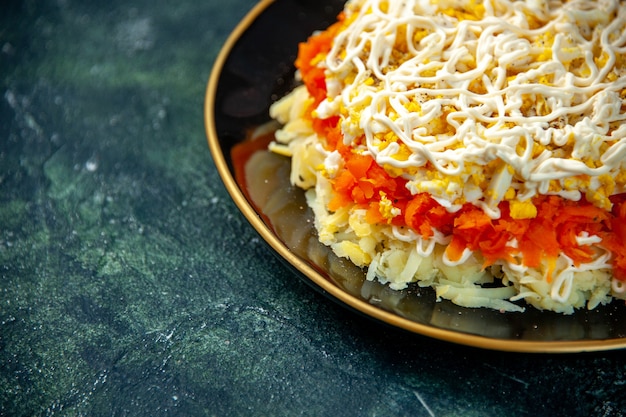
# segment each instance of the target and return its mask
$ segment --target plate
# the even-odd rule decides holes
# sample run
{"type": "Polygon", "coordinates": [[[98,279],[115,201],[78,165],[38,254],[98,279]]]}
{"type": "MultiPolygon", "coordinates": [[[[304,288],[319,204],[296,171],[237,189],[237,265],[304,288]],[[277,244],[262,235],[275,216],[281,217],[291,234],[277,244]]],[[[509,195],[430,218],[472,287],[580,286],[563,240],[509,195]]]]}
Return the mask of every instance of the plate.
{"type": "Polygon", "coordinates": [[[317,240],[312,223],[312,215],[305,202],[303,192],[289,185],[289,160],[264,150],[275,128],[268,115],[268,106],[294,87],[294,66],[298,43],[306,40],[310,34],[331,24],[343,6],[343,0],[278,0],[260,2],[245,16],[226,41],[216,60],[207,86],[205,105],[205,126],[212,157],[226,188],[239,209],[273,251],[300,277],[330,298],[353,310],[374,319],[416,334],[463,345],[501,351],[557,353],[607,350],[626,348],[626,305],[617,302],[591,311],[580,310],[571,315],[564,315],[527,308],[524,313],[501,313],[493,310],[463,308],[446,301],[436,301],[433,290],[414,286],[402,291],[394,291],[383,285],[365,280],[365,273],[344,259],[339,258],[317,240]]]}

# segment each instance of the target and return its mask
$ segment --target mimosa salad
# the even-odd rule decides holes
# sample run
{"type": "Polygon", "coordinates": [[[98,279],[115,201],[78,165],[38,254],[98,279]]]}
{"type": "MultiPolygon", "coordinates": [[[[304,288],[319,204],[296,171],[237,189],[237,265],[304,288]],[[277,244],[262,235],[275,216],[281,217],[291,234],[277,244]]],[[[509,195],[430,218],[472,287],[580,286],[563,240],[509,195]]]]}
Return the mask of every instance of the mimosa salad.
{"type": "Polygon", "coordinates": [[[506,311],[522,311],[526,303],[538,308],[569,314],[577,308],[592,308],[626,296],[626,4],[617,0],[396,0],[349,0],[333,26],[314,34],[300,46],[296,65],[301,85],[271,107],[271,116],[283,124],[269,149],[292,158],[291,182],[305,190],[320,241],[367,271],[367,279],[378,280],[399,291],[412,283],[435,288],[436,296],[466,307],[486,307],[506,311]]]}

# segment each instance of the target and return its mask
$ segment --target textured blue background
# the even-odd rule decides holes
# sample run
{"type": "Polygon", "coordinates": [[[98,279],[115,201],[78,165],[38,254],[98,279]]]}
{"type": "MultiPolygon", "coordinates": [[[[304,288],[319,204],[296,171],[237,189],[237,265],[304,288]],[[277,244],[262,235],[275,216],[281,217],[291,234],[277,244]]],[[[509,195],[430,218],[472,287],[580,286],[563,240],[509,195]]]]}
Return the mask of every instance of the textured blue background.
{"type": "Polygon", "coordinates": [[[361,318],[316,293],[289,272],[271,253],[237,210],[222,185],[211,160],[204,133],[202,108],[207,79],[213,62],[228,33],[253,5],[253,0],[120,1],[14,0],[3,3],[0,21],[0,289],[0,415],[137,416],[482,416],[626,416],[626,352],[568,355],[528,355],[475,350],[410,335],[361,318]]]}

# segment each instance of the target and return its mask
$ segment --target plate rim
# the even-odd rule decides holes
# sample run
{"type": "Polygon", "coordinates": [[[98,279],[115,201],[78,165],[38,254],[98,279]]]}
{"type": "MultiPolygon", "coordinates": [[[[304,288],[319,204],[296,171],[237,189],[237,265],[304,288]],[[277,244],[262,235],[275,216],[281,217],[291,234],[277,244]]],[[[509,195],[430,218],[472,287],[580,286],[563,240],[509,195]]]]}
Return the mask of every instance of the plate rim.
{"type": "Polygon", "coordinates": [[[446,342],[482,349],[507,352],[530,353],[573,353],[606,351],[626,348],[626,337],[606,339],[563,341],[537,341],[494,338],[435,327],[413,321],[377,307],[349,294],[323,276],[310,265],[292,252],[262,220],[260,216],[247,199],[230,172],[226,158],[220,146],[215,124],[215,102],[217,89],[222,71],[227,60],[235,45],[250,26],[267,8],[278,0],[261,0],[249,10],[228,36],[220,49],[212,67],[205,92],[204,109],[204,123],[209,149],[215,166],[227,191],[240,211],[265,242],[281,257],[301,274],[330,297],[341,304],[378,321],[417,335],[423,336],[446,342]]]}

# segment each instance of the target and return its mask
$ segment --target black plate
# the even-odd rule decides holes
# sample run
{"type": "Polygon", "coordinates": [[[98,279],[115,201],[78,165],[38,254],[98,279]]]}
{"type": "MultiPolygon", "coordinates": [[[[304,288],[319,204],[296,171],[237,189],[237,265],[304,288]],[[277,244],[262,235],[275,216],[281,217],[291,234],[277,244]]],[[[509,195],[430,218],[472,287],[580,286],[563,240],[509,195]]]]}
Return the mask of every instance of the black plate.
{"type": "Polygon", "coordinates": [[[269,122],[268,107],[294,87],[294,63],[298,43],[305,40],[313,31],[323,29],[333,22],[343,6],[344,1],[278,0],[261,2],[244,18],[228,39],[217,59],[208,83],[205,107],[205,121],[209,145],[214,161],[228,191],[239,209],[280,258],[308,283],[331,298],[367,316],[415,333],[460,344],[496,350],[532,352],[575,352],[626,348],[626,308],[623,303],[615,303],[591,311],[581,310],[569,316],[527,308],[524,313],[505,313],[484,309],[469,309],[457,306],[447,301],[436,302],[433,290],[415,287],[402,291],[394,291],[385,286],[364,280],[364,272],[345,260],[338,258],[317,240],[302,191],[291,187],[288,180],[289,163],[287,159],[262,150],[255,152],[244,165],[240,157],[233,159],[233,150],[263,148],[263,144],[249,141],[253,131],[269,122]]]}

